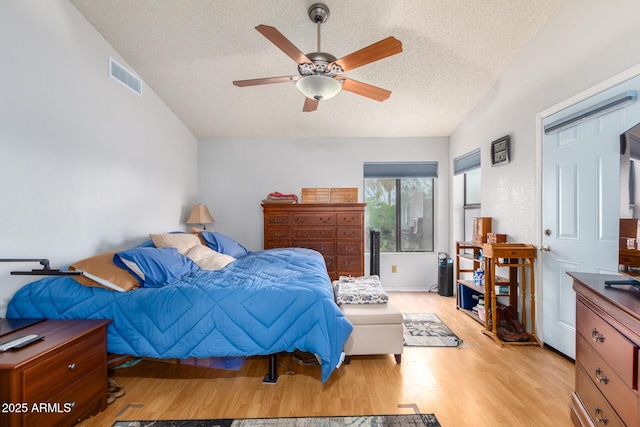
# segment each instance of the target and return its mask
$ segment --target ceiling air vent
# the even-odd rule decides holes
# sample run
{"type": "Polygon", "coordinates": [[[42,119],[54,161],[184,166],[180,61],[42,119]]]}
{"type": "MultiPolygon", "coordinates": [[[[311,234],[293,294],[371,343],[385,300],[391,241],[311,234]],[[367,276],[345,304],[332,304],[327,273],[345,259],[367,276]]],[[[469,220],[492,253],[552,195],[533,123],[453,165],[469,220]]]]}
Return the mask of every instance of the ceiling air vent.
{"type": "Polygon", "coordinates": [[[128,88],[136,93],[140,96],[142,96],[142,81],[115,61],[111,56],[109,59],[109,75],[116,80],[128,88]]]}

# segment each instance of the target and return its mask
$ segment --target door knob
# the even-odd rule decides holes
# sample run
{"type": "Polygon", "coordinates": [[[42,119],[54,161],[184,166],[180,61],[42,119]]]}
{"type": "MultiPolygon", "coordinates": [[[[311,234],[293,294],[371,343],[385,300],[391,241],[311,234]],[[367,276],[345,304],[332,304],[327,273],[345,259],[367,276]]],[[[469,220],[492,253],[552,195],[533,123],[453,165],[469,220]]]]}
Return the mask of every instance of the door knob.
{"type": "Polygon", "coordinates": [[[546,245],[544,245],[544,247],[543,245],[541,249],[542,251],[542,252],[547,254],[551,252],[551,250],[550,246],[546,245]]]}

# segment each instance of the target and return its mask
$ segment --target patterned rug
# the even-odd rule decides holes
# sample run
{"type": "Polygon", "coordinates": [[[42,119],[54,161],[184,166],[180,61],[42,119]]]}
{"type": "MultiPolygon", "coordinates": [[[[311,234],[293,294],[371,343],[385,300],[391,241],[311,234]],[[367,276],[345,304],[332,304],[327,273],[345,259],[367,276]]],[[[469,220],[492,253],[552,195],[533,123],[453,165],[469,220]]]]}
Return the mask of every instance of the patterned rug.
{"type": "Polygon", "coordinates": [[[430,313],[425,314],[413,313],[404,313],[404,333],[403,337],[405,346],[443,347],[458,347],[463,342],[460,338],[444,324],[436,314],[430,313]]]}
{"type": "Polygon", "coordinates": [[[313,417],[241,419],[181,420],[145,421],[117,421],[111,427],[442,427],[434,414],[409,414],[407,415],[387,415],[344,417],[313,417]]]}

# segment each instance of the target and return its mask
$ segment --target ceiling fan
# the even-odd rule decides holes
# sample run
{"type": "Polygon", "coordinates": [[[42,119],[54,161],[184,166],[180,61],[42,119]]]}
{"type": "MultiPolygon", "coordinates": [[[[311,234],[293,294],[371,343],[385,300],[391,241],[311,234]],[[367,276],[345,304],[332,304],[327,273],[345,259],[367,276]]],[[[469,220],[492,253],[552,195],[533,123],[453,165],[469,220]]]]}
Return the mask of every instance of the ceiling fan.
{"type": "Polygon", "coordinates": [[[308,14],[311,21],[317,24],[317,51],[305,55],[274,27],[263,25],[255,27],[258,31],[297,63],[299,75],[263,78],[244,80],[237,80],[232,83],[240,87],[289,82],[295,82],[297,89],[306,96],[302,112],[311,112],[317,109],[319,101],[329,99],[338,94],[342,89],[378,101],[383,101],[391,95],[391,91],[344,77],[343,73],[398,53],[402,52],[402,43],[394,37],[389,37],[341,58],[337,59],[333,55],[321,51],[320,42],[321,25],[329,18],[329,9],[325,4],[315,3],[308,10],[308,14]]]}

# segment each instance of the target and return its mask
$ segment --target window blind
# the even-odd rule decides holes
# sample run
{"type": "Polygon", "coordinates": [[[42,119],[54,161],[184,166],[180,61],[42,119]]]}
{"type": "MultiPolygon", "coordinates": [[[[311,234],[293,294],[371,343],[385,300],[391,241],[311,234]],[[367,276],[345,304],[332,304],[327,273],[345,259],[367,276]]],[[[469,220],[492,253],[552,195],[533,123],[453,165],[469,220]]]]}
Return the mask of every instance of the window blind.
{"type": "Polygon", "coordinates": [[[480,148],[472,151],[454,159],[454,175],[458,175],[477,168],[481,167],[481,157],[480,148]]]}
{"type": "Polygon", "coordinates": [[[364,178],[390,178],[394,179],[403,178],[437,178],[438,174],[438,162],[364,162],[364,178]]]}

